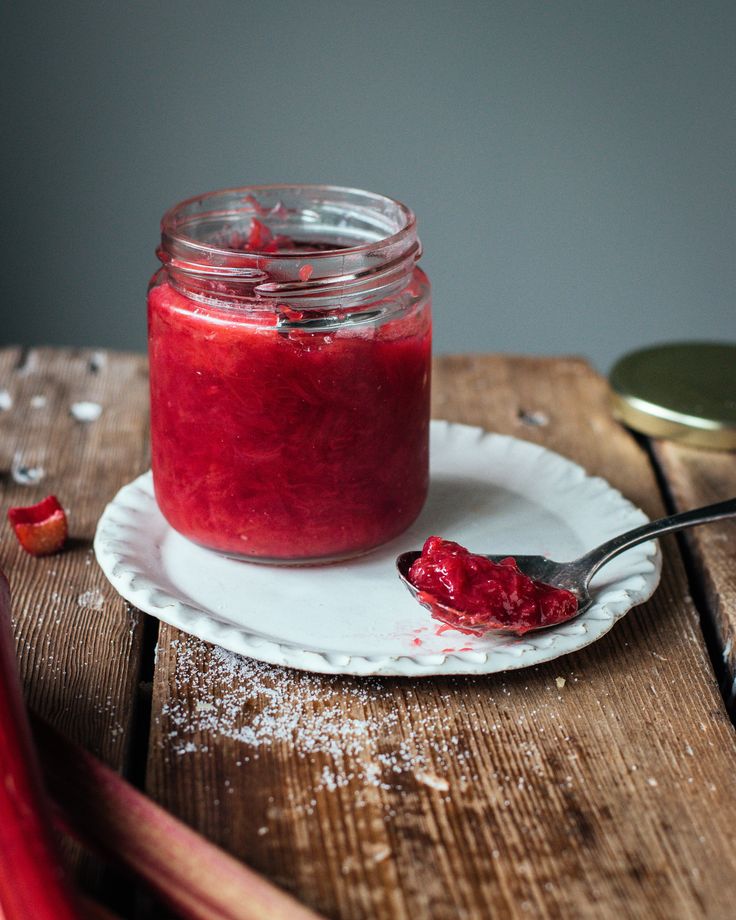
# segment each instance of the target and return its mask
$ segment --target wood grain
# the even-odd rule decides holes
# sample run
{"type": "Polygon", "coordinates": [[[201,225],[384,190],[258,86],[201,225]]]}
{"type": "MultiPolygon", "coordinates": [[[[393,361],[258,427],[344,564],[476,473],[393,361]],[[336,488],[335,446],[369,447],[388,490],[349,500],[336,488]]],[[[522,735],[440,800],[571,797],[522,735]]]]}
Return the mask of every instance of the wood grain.
{"type": "MultiPolygon", "coordinates": [[[[717,648],[724,666],[723,691],[732,712],[736,711],[736,520],[732,519],[684,532],[683,536],[689,548],[695,571],[694,576],[703,595],[705,616],[709,617],[717,648]]],[[[667,484],[674,506],[679,510],[685,510],[736,496],[736,452],[710,451],[681,446],[671,442],[659,441],[653,443],[653,451],[667,484]]]]}
{"type": "MultiPolygon", "coordinates": [[[[651,602],[631,612],[610,634],[590,648],[543,667],[483,679],[359,680],[308,675],[232,659],[210,646],[163,625],[159,636],[147,783],[151,795],[171,811],[323,913],[336,918],[655,918],[732,917],[736,887],[736,800],[732,793],[736,743],[710,665],[675,542],[666,540],[664,580],[651,602]]],[[[607,414],[605,383],[581,360],[465,356],[440,358],[435,365],[434,415],[520,436],[550,446],[610,481],[652,516],[664,508],[647,454],[607,414]]]]}
{"type": "MultiPolygon", "coordinates": [[[[14,625],[27,700],[36,712],[120,771],[126,765],[140,664],[142,620],[115,592],[97,567],[91,547],[95,526],[102,509],[122,484],[148,466],[147,371],[144,358],[83,350],[7,349],[0,352],[0,388],[3,408],[0,412],[0,562],[11,583],[14,625]],[[34,559],[19,547],[5,518],[8,506],[33,504],[48,494],[55,493],[69,514],[70,539],[62,554],[34,559]],[[70,414],[71,405],[84,401],[97,403],[104,410],[97,421],[79,422],[70,414]],[[22,467],[45,471],[37,484],[21,485],[22,467]]],[[[87,882],[93,885],[96,875],[74,846],[69,848],[87,882]]]]}

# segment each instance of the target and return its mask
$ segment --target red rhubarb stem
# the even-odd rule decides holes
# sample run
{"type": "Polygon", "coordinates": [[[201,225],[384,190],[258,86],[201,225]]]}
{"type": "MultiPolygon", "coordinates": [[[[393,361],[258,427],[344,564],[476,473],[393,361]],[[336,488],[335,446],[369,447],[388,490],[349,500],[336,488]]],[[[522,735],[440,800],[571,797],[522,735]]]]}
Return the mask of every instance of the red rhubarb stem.
{"type": "Polygon", "coordinates": [[[120,863],[146,882],[152,890],[184,920],[319,920],[320,916],[257,873],[205,839],[153,802],[90,754],[67,740],[40,720],[34,719],[33,729],[36,742],[42,755],[46,779],[52,796],[68,824],[86,845],[120,863]]]}
{"type": "Polygon", "coordinates": [[[41,781],[39,768],[32,743],[19,678],[10,612],[10,594],[7,578],[0,572],[0,916],[6,920],[79,920],[83,915],[76,905],[64,878],[60,860],[50,831],[50,816],[41,781]]]}

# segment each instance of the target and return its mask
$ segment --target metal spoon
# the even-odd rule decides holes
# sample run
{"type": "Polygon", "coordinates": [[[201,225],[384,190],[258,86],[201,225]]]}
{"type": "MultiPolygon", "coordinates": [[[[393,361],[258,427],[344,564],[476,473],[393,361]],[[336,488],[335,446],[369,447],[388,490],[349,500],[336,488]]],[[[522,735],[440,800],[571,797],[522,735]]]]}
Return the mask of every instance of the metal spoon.
{"type": "MultiPolygon", "coordinates": [[[[579,602],[575,617],[588,609],[592,603],[589,588],[590,581],[599,569],[621,553],[630,548],[648,540],[675,531],[736,516],[736,498],[669,516],[648,523],[615,537],[573,561],[561,563],[539,556],[527,556],[508,553],[484,556],[495,563],[512,556],[522,572],[533,579],[564,589],[574,594],[579,602]]],[[[408,579],[409,570],[414,561],[422,554],[418,551],[409,551],[399,555],[395,561],[399,576],[414,597],[418,599],[419,591],[408,579]]],[[[454,609],[433,600],[432,608],[452,614],[458,613],[454,609]]],[[[491,626],[491,630],[504,628],[500,626],[491,626]]]]}

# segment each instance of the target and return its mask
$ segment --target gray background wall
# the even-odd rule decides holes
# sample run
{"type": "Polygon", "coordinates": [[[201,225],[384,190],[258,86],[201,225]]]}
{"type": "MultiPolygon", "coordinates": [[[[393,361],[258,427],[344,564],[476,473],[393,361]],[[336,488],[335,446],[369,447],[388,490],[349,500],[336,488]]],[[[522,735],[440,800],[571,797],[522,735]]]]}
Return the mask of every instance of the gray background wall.
{"type": "Polygon", "coordinates": [[[2,150],[4,229],[0,335],[1,342],[83,344],[142,349],[145,345],[144,291],[153,268],[159,216],[168,205],[195,193],[230,185],[279,181],[329,182],[363,187],[406,200],[419,215],[425,266],[434,283],[437,351],[497,350],[542,353],[583,353],[604,370],[618,354],[639,344],[681,338],[736,339],[735,292],[736,2],[429,2],[423,3],[200,0],[44,2],[5,3],[0,51],[6,112],[2,150]]]}

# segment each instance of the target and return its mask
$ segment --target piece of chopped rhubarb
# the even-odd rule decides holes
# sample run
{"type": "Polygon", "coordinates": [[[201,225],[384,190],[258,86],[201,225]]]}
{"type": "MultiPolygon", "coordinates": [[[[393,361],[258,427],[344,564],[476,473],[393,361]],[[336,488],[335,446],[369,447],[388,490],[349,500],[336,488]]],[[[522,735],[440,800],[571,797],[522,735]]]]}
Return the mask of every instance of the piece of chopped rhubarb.
{"type": "Polygon", "coordinates": [[[8,510],[8,519],[22,548],[32,555],[41,556],[52,554],[60,550],[66,541],[68,530],[66,514],[55,496],[51,495],[34,505],[25,507],[13,507],[8,510]]]}
{"type": "Polygon", "coordinates": [[[243,246],[237,247],[244,251],[253,252],[277,253],[294,249],[296,244],[291,237],[284,235],[274,235],[268,226],[254,216],[251,220],[249,233],[243,246]]]}
{"type": "Polygon", "coordinates": [[[273,241],[273,235],[269,227],[257,218],[251,218],[248,237],[243,248],[247,251],[264,251],[273,241]]]}

